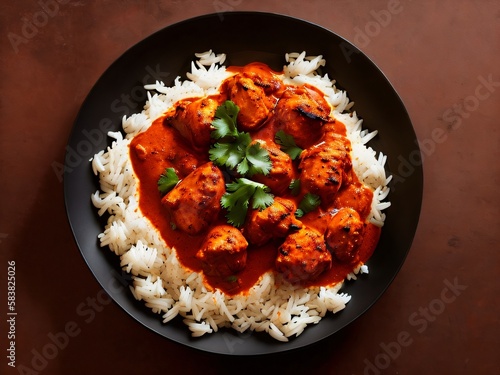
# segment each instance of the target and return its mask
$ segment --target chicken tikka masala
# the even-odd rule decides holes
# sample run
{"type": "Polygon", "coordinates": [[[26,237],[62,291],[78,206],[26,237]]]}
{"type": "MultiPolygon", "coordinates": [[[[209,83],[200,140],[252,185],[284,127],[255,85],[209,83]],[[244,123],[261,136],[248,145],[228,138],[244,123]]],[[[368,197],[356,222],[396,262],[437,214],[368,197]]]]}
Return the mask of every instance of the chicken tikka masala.
{"type": "Polygon", "coordinates": [[[281,74],[260,63],[252,63],[245,66],[227,68],[233,74],[224,81],[217,95],[180,100],[145,131],[135,136],[130,145],[130,156],[139,185],[139,206],[142,212],[158,230],[168,246],[174,248],[181,264],[194,271],[203,271],[206,284],[230,295],[245,292],[257,282],[263,273],[271,271],[281,275],[276,279],[305,286],[334,284],[342,281],[356,267],[366,262],[374,251],[381,229],[368,221],[374,192],[359,180],[352,167],[350,142],[346,136],[346,127],[332,116],[332,108],[321,91],[310,85],[287,85],[279,78],[281,74]]]}

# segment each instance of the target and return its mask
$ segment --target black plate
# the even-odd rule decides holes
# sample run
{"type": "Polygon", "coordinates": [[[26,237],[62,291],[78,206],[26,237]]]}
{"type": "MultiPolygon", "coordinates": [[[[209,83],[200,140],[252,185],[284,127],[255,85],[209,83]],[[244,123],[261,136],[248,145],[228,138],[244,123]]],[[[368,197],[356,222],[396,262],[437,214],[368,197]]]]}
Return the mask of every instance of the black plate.
{"type": "Polygon", "coordinates": [[[383,294],[402,266],[411,245],[417,226],[421,205],[423,182],[420,153],[410,119],[401,100],[382,72],[359,50],[343,38],[319,26],[283,15],[251,12],[236,12],[207,15],[174,24],[150,36],[127,51],[111,65],[97,82],[82,105],[69,141],[65,163],[64,186],[67,214],[78,246],[86,262],[98,281],[118,305],[143,325],[163,336],[182,344],[208,352],[239,355],[251,355],[281,352],[309,345],[335,333],[359,317],[383,294]],[[265,62],[278,71],[284,66],[284,53],[306,51],[308,55],[323,55],[328,65],[321,70],[337,81],[337,86],[346,90],[366,128],[379,130],[379,135],[369,143],[374,149],[382,151],[388,156],[387,167],[389,173],[395,175],[390,196],[392,206],[386,210],[387,218],[378,247],[368,263],[370,273],[353,282],[346,283],[343,290],[353,296],[352,300],[341,313],[328,315],[318,325],[308,327],[303,334],[287,343],[277,342],[263,333],[239,334],[230,330],[192,339],[188,328],[179,320],[162,325],[160,316],[151,312],[135,300],[126,286],[127,278],[120,270],[119,259],[109,249],[100,249],[97,237],[105,225],[90,202],[90,195],[98,189],[98,181],[92,173],[89,158],[110,144],[110,140],[105,135],[108,130],[120,130],[122,117],[142,110],[146,95],[143,84],[161,80],[169,86],[178,74],[184,79],[196,52],[202,52],[210,49],[228,54],[226,65],[241,65],[254,61],[265,62]]]}

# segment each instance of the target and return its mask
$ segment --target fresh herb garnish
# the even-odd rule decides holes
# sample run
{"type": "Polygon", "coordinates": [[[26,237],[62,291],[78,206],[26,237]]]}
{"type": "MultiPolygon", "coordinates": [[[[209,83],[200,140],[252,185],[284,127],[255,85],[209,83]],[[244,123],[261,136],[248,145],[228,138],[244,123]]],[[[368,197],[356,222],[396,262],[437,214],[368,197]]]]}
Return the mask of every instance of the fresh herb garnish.
{"type": "Polygon", "coordinates": [[[213,120],[212,125],[215,129],[211,133],[212,138],[218,139],[223,138],[227,136],[231,136],[235,137],[238,135],[237,124],[236,120],[239,112],[239,108],[233,101],[227,100],[221,105],[216,109],[215,115],[215,119],[213,120]]]}
{"type": "Polygon", "coordinates": [[[158,187],[158,190],[163,194],[165,194],[169,192],[179,181],[179,179],[174,169],[175,168],[168,167],[170,168],[166,168],[164,173],[160,175],[160,177],[157,183],[158,187]]]}
{"type": "Polygon", "coordinates": [[[230,283],[234,283],[238,282],[239,279],[238,276],[234,275],[231,275],[226,278],[226,281],[230,283]]]}
{"type": "Polygon", "coordinates": [[[226,216],[228,223],[239,228],[244,223],[249,206],[255,209],[262,209],[272,204],[274,199],[267,186],[245,178],[257,174],[268,175],[272,167],[268,151],[262,147],[259,142],[253,142],[249,133],[241,132],[237,129],[237,117],[240,109],[234,102],[227,100],[215,110],[215,118],[211,124],[214,129],[210,136],[218,141],[209,149],[209,158],[215,165],[236,171],[241,177],[232,182],[226,184],[226,192],[221,199],[221,206],[227,210],[226,216]]]}
{"type": "Polygon", "coordinates": [[[284,152],[288,154],[292,160],[294,160],[301,155],[302,149],[296,145],[295,141],[292,135],[288,134],[282,130],[279,130],[275,136],[275,140],[278,145],[280,145],[280,149],[284,152]]]}
{"type": "Polygon", "coordinates": [[[297,196],[300,192],[301,188],[301,184],[300,179],[292,179],[291,183],[289,185],[289,190],[291,190],[291,194],[294,196],[297,196]]]}
{"type": "Polygon", "coordinates": [[[317,195],[309,193],[306,193],[303,198],[299,204],[298,208],[295,213],[296,218],[297,217],[301,217],[310,212],[316,209],[321,203],[320,197],[317,195]]]}
{"type": "Polygon", "coordinates": [[[272,165],[268,151],[260,146],[260,142],[253,142],[249,134],[245,132],[238,132],[236,119],[239,112],[239,108],[233,101],[227,100],[217,108],[212,125],[214,129],[211,134],[211,137],[218,140],[209,150],[209,159],[217,165],[221,167],[226,167],[232,170],[236,169],[239,174],[243,176],[251,176],[255,174],[262,174],[267,175],[271,169],[272,165]]]}
{"type": "Polygon", "coordinates": [[[263,209],[272,204],[274,200],[273,195],[269,193],[270,189],[266,185],[249,180],[245,178],[238,178],[234,182],[226,184],[226,192],[221,199],[221,205],[229,212],[226,216],[228,223],[236,227],[240,227],[244,223],[251,200],[251,207],[254,209],[263,209]]]}
{"type": "Polygon", "coordinates": [[[241,162],[237,165],[237,171],[242,175],[251,176],[255,174],[259,174],[268,175],[272,167],[268,151],[266,149],[262,148],[260,142],[255,142],[246,147],[245,151],[245,155],[241,162]]]}

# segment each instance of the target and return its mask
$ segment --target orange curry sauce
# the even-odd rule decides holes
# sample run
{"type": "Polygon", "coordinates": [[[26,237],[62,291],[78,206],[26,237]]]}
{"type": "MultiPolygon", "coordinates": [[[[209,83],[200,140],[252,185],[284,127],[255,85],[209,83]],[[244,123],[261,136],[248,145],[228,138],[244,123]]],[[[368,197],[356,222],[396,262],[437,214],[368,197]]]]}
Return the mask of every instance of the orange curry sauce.
{"type": "MultiPolygon", "coordinates": [[[[146,131],[135,136],[130,144],[130,156],[138,182],[139,204],[141,211],[159,232],[168,246],[176,249],[177,257],[183,266],[200,273],[204,267],[196,255],[203,243],[208,229],[194,235],[188,234],[172,225],[171,217],[161,202],[162,198],[157,185],[160,175],[169,167],[173,167],[181,180],[197,167],[209,162],[208,145],[206,149],[198,150],[175,128],[168,125],[164,116],[155,120],[146,131]]],[[[302,281],[303,286],[331,285],[342,281],[358,265],[367,261],[373,253],[379,239],[380,228],[366,221],[373,195],[371,190],[363,186],[352,169],[347,172],[349,176],[348,182],[343,182],[332,204],[327,207],[322,206],[300,218],[302,223],[323,233],[331,216],[330,211],[344,207],[351,207],[358,211],[364,223],[364,232],[361,243],[357,250],[356,262],[342,262],[332,255],[332,266],[313,280],[302,281]]],[[[272,240],[262,246],[248,245],[246,267],[232,278],[205,275],[205,283],[212,288],[217,288],[230,295],[246,292],[257,282],[262,274],[269,271],[276,271],[275,265],[278,249],[284,238],[272,240]]],[[[250,132],[252,139],[259,139],[271,144],[275,144],[275,135],[281,126],[271,116],[256,132],[250,132]]],[[[227,70],[236,74],[242,71],[268,74],[275,77],[278,73],[274,72],[264,64],[255,63],[242,67],[231,67],[227,70]]],[[[331,119],[329,123],[330,130],[345,137],[346,131],[345,125],[338,121],[331,119]]],[[[292,200],[298,205],[305,192],[294,197],[288,190],[278,196],[292,200]]],[[[226,224],[226,211],[222,209],[212,225],[226,224]]],[[[280,81],[280,89],[273,94],[273,99],[277,102],[281,93],[288,87],[280,81]]],[[[295,178],[301,174],[298,168],[299,160],[294,160],[293,165],[295,178]]],[[[221,101],[227,99],[227,93],[220,93],[221,101]]],[[[305,137],[310,131],[304,130],[305,137]]],[[[220,91],[224,91],[224,83],[220,91]]]]}

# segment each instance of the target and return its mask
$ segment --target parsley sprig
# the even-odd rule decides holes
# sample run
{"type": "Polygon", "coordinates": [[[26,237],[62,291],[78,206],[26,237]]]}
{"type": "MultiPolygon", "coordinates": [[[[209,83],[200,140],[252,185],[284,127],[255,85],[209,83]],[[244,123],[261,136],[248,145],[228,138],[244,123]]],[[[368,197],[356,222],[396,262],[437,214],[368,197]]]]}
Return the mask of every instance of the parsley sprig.
{"type": "Polygon", "coordinates": [[[260,142],[252,142],[251,136],[247,133],[238,131],[236,119],[239,112],[239,108],[234,102],[227,100],[217,108],[212,125],[214,129],[211,134],[211,137],[218,140],[209,150],[209,159],[217,165],[221,167],[226,167],[231,170],[235,170],[242,176],[251,176],[255,174],[262,174],[266,175],[270,172],[272,165],[268,151],[260,146],[260,142]]]}
{"type": "Polygon", "coordinates": [[[270,190],[266,185],[244,178],[238,178],[233,182],[226,184],[226,192],[221,199],[221,204],[228,212],[226,216],[228,223],[236,227],[240,227],[244,223],[250,203],[253,209],[264,209],[273,203],[274,199],[272,194],[270,194],[270,190]]]}

